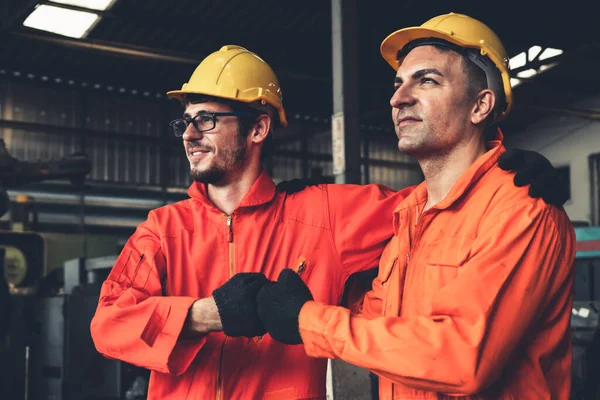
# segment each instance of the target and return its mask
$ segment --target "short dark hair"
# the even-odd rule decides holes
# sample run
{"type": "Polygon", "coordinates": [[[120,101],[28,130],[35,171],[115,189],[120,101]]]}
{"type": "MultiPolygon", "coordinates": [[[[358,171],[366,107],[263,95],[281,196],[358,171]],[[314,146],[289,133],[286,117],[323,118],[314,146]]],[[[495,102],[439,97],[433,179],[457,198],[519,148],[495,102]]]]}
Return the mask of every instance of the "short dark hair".
{"type": "MultiPolygon", "coordinates": [[[[251,129],[256,122],[259,116],[263,114],[268,115],[267,113],[252,107],[246,103],[207,95],[197,94],[189,94],[184,100],[180,101],[184,108],[191,104],[196,104],[208,102],[216,102],[227,105],[231,110],[233,112],[247,112],[251,114],[248,116],[242,116],[238,117],[238,126],[239,134],[243,137],[247,137],[251,129]]],[[[272,151],[273,143],[272,135],[273,131],[273,127],[275,123],[272,118],[271,130],[263,143],[260,160],[264,162],[270,155],[272,151]]]]}
{"type": "MultiPolygon", "coordinates": [[[[467,86],[467,94],[469,98],[474,98],[480,91],[488,88],[486,73],[462,54],[458,53],[461,57],[462,61],[461,65],[463,71],[468,78],[467,86]]],[[[438,51],[444,52],[455,51],[452,49],[443,45],[432,44],[438,51]]]]}
{"type": "MultiPolygon", "coordinates": [[[[474,63],[468,59],[465,55],[455,51],[449,47],[444,45],[430,44],[441,52],[447,52],[452,51],[461,56],[461,66],[463,71],[467,77],[467,95],[469,99],[474,99],[480,91],[488,88],[487,78],[485,72],[474,63]]],[[[484,137],[486,142],[493,140],[496,136],[496,131],[494,122],[496,113],[497,104],[484,122],[484,137]]],[[[500,99],[496,93],[496,102],[500,101],[500,99]]]]}

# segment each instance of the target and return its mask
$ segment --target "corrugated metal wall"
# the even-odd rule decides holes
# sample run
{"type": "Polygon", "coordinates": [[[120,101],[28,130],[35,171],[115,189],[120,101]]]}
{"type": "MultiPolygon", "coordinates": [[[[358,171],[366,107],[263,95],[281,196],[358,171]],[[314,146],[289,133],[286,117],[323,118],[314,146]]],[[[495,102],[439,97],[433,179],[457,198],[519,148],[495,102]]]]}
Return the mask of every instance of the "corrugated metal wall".
{"type": "MultiPolygon", "coordinates": [[[[190,182],[188,163],[183,151],[180,139],[172,137],[167,121],[181,115],[180,105],[147,93],[123,93],[124,89],[107,87],[101,88],[93,83],[63,82],[54,78],[12,76],[0,76],[0,133],[13,157],[26,161],[58,159],[77,152],[86,152],[91,160],[93,169],[88,182],[112,184],[122,187],[146,187],[164,191],[177,188],[184,194],[190,182]]],[[[331,134],[322,122],[317,134],[309,134],[276,146],[271,161],[271,172],[275,181],[313,176],[317,173],[332,179],[331,134]]],[[[397,152],[395,135],[390,132],[388,137],[362,132],[369,147],[368,157],[362,162],[363,183],[379,183],[397,189],[420,182],[421,176],[408,157],[397,152]]]]}

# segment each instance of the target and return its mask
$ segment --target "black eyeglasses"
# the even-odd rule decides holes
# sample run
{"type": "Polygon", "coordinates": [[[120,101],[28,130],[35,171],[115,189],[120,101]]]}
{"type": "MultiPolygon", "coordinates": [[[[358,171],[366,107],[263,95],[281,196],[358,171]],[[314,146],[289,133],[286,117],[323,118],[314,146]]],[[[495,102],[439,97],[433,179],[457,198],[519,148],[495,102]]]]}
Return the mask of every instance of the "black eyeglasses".
{"type": "Polygon", "coordinates": [[[216,125],[216,118],[219,116],[235,116],[239,117],[244,116],[250,116],[253,114],[249,112],[202,112],[192,118],[186,117],[176,119],[170,122],[171,129],[176,137],[182,137],[189,124],[193,124],[195,130],[199,133],[209,131],[214,129],[216,125]]]}

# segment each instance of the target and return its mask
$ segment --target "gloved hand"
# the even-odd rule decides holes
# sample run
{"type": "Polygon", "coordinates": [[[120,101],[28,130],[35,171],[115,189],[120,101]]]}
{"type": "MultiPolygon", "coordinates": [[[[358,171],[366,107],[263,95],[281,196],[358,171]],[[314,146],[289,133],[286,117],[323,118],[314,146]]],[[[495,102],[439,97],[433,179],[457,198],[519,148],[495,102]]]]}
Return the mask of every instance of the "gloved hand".
{"type": "Polygon", "coordinates": [[[515,171],[516,173],[514,180],[515,185],[521,187],[530,184],[529,195],[534,198],[542,197],[545,202],[552,205],[561,206],[568,200],[569,194],[569,189],[566,183],[559,179],[558,171],[553,167],[549,160],[539,153],[532,151],[517,149],[511,149],[502,154],[497,162],[502,170],[515,171]]]}
{"type": "Polygon", "coordinates": [[[287,344],[298,344],[302,343],[301,337],[299,332],[298,321],[300,310],[306,302],[313,299],[312,295],[309,289],[298,275],[292,269],[284,269],[279,275],[277,282],[269,283],[264,286],[258,293],[257,300],[258,313],[265,327],[274,340],[287,344]]]}
{"type": "Polygon", "coordinates": [[[216,304],[223,328],[224,333],[228,336],[235,337],[241,336],[250,337],[259,336],[265,334],[266,330],[261,321],[257,312],[256,299],[258,291],[270,281],[261,273],[237,273],[220,287],[214,290],[212,294],[216,304]]]}
{"type": "Polygon", "coordinates": [[[302,190],[308,186],[312,186],[320,184],[317,180],[311,179],[305,179],[296,178],[286,181],[282,181],[276,185],[276,189],[280,192],[284,192],[288,194],[292,194],[298,192],[302,190]]]}

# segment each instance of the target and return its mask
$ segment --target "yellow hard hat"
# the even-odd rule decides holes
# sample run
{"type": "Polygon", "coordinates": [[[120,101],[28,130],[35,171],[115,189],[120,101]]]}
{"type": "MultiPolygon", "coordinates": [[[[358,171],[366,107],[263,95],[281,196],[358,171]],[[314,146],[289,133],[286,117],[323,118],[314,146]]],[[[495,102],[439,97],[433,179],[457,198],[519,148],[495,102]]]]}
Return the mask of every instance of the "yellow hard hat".
{"type": "MultiPolygon", "coordinates": [[[[454,13],[449,13],[432,18],[418,27],[410,27],[396,31],[385,38],[381,44],[380,51],[382,56],[396,71],[402,62],[403,56],[399,58],[399,52],[409,43],[416,40],[429,38],[441,39],[463,48],[479,50],[479,55],[489,57],[496,67],[501,77],[505,103],[495,121],[503,119],[510,111],[513,102],[509,71],[509,60],[505,49],[499,38],[488,26],[477,20],[466,15],[454,13]]],[[[486,63],[483,59],[478,60],[470,59],[485,70],[488,81],[488,87],[492,90],[494,85],[500,87],[499,83],[495,85],[485,67],[479,64],[481,62],[486,63]]]]}
{"type": "Polygon", "coordinates": [[[183,84],[181,90],[175,90],[167,92],[167,96],[180,100],[185,100],[188,94],[198,94],[211,96],[248,103],[259,102],[263,105],[269,104],[277,109],[280,123],[284,127],[288,125],[282,101],[282,93],[277,77],[269,65],[257,55],[240,46],[228,45],[206,57],[198,66],[193,73],[188,82],[183,84]]]}

